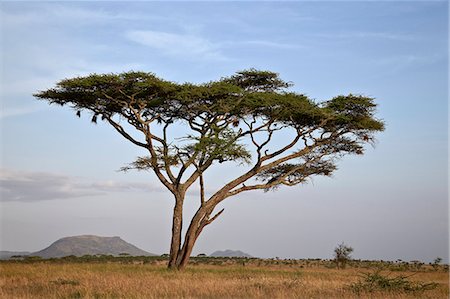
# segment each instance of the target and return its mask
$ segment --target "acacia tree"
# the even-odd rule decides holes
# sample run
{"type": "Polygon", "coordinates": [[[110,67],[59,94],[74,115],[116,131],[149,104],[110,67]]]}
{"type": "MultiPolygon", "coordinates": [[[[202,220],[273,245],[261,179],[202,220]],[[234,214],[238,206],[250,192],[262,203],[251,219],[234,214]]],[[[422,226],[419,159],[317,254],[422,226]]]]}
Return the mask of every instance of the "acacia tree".
{"type": "Polygon", "coordinates": [[[337,246],[334,250],[334,258],[338,269],[341,268],[345,268],[345,267],[347,263],[351,258],[351,253],[355,250],[351,247],[347,245],[342,242],[342,243],[337,246]]]}
{"type": "Polygon", "coordinates": [[[195,242],[204,228],[215,220],[224,210],[215,213],[215,207],[225,199],[243,192],[260,189],[271,190],[283,185],[294,186],[318,175],[329,176],[336,170],[336,160],[347,154],[364,154],[364,144],[373,142],[373,134],[384,129],[383,122],[374,117],[376,105],[372,98],[359,95],[338,96],[328,101],[316,103],[303,94],[287,91],[291,84],[280,79],[276,73],[251,69],[239,72],[232,76],[203,84],[180,84],[163,80],[150,73],[140,72],[128,72],[117,74],[98,74],[61,80],[54,88],[33,95],[50,103],[73,108],[79,118],[83,110],[93,115],[91,121],[95,123],[100,119],[109,124],[127,140],[148,152],[148,156],[139,157],[133,162],[121,169],[125,171],[132,169],[152,171],[163,185],[173,194],[174,200],[169,268],[182,269],[187,265],[195,242]],[[214,166],[225,162],[241,164],[241,173],[207,196],[205,194],[204,174],[214,166]],[[183,206],[187,191],[195,184],[199,186],[199,206],[183,237],[183,206]],[[174,133],[179,133],[181,127],[188,132],[181,138],[174,133]]]}

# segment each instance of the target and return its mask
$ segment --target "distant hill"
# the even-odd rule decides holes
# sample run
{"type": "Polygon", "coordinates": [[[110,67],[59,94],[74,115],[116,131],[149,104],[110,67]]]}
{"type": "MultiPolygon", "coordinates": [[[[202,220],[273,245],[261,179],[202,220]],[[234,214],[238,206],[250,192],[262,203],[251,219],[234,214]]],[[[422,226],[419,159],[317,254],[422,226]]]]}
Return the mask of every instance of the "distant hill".
{"type": "Polygon", "coordinates": [[[11,251],[0,251],[0,259],[8,259],[12,257],[13,256],[25,256],[30,255],[30,252],[23,251],[19,252],[11,251]]]}
{"type": "Polygon", "coordinates": [[[124,241],[119,237],[102,237],[91,235],[80,235],[82,236],[65,237],[56,241],[48,247],[40,251],[31,253],[32,256],[39,256],[43,258],[55,258],[73,255],[77,256],[102,254],[109,255],[119,255],[122,253],[126,253],[132,256],[152,256],[153,254],[140,249],[133,245],[124,241]]]}
{"type": "Polygon", "coordinates": [[[248,254],[238,250],[232,250],[226,249],[228,250],[220,251],[216,251],[209,255],[212,257],[247,257],[251,258],[252,256],[248,254]]]}

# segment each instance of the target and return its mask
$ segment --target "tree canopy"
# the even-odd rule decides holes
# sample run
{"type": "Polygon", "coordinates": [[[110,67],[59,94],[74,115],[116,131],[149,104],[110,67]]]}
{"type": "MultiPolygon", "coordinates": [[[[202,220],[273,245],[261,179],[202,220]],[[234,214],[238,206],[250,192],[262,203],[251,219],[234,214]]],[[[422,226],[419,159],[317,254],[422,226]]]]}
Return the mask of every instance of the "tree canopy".
{"type": "Polygon", "coordinates": [[[121,169],[152,170],[175,198],[171,251],[171,264],[181,267],[186,263],[195,241],[204,227],[212,222],[222,211],[211,217],[214,209],[224,199],[242,192],[256,189],[271,190],[283,185],[292,186],[303,182],[315,175],[330,176],[337,168],[336,163],[339,158],[347,154],[364,154],[364,144],[373,142],[375,133],[384,130],[384,123],[375,117],[376,105],[373,98],[354,94],[337,96],[327,101],[317,103],[303,94],[289,91],[292,84],[284,81],[274,72],[251,69],[238,72],[232,76],[201,84],[177,83],[164,80],[151,73],[141,72],[128,72],[117,74],[98,74],[61,80],[55,87],[35,94],[38,99],[73,108],[78,116],[87,111],[92,115],[92,123],[100,119],[110,124],[115,130],[132,143],[146,149],[149,155],[140,158],[121,169]],[[249,165],[242,174],[225,184],[209,197],[205,198],[203,175],[213,164],[232,162],[249,165]],[[200,185],[200,207],[192,220],[181,247],[182,206],[186,192],[197,180],[200,185]],[[168,128],[176,124],[189,128],[190,132],[181,139],[171,139],[168,128]],[[273,142],[274,136],[288,130],[292,136],[282,144],[273,142]],[[135,129],[142,134],[140,139],[134,133],[135,129]]]}

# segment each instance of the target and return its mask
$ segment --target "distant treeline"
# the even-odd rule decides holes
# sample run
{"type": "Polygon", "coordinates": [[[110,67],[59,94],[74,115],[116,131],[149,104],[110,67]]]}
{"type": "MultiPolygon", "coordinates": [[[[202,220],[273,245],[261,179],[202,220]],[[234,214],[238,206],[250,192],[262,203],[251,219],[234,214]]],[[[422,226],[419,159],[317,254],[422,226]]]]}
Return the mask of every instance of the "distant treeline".
{"type": "MultiPolygon", "coordinates": [[[[267,259],[243,257],[211,257],[203,255],[195,257],[191,257],[190,265],[221,265],[225,266],[230,265],[254,266],[258,267],[265,266],[289,266],[301,268],[336,268],[336,261],[332,259],[285,259],[275,258],[267,259]]],[[[108,255],[86,255],[79,257],[72,255],[59,258],[54,258],[44,259],[38,256],[13,256],[8,260],[1,260],[0,263],[106,263],[139,264],[166,264],[169,258],[166,254],[159,256],[131,256],[127,254],[122,254],[118,256],[108,255]]],[[[348,261],[347,266],[351,268],[374,269],[396,271],[449,271],[449,264],[425,263],[418,261],[404,261],[400,260],[394,261],[352,259],[348,261]]]]}

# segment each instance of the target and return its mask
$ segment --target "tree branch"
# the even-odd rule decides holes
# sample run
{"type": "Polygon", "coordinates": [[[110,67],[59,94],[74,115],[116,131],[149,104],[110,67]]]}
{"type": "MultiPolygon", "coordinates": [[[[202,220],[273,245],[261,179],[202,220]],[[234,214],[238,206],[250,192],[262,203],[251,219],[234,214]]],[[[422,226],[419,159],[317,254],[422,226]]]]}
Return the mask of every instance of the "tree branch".
{"type": "Polygon", "coordinates": [[[293,140],[293,141],[284,147],[279,150],[274,152],[271,154],[267,154],[261,158],[261,162],[263,162],[281,154],[290,149],[297,144],[298,140],[300,139],[302,135],[300,131],[298,129],[297,131],[297,135],[293,140]]]}
{"type": "Polygon", "coordinates": [[[208,225],[218,218],[224,211],[224,209],[221,210],[215,215],[211,218],[206,221],[206,225],[208,225]]]}
{"type": "MultiPolygon", "coordinates": [[[[175,194],[175,189],[174,185],[170,183],[160,170],[158,165],[157,158],[157,154],[154,148],[152,138],[148,137],[147,138],[147,142],[149,145],[148,149],[150,153],[151,157],[151,163],[153,167],[152,167],[155,173],[161,182],[174,194],[175,194]]],[[[148,130],[150,130],[149,128],[148,126],[148,130]]]]}
{"type": "Polygon", "coordinates": [[[200,174],[199,180],[200,188],[200,194],[201,206],[203,206],[205,202],[205,198],[204,185],[203,174],[200,174]]]}
{"type": "Polygon", "coordinates": [[[164,159],[163,157],[164,162],[165,170],[171,182],[175,184],[176,183],[176,179],[172,172],[170,165],[169,150],[167,143],[167,129],[170,123],[168,122],[167,121],[163,128],[163,153],[164,159]]]}
{"type": "Polygon", "coordinates": [[[148,149],[148,145],[144,143],[140,142],[136,140],[123,129],[123,127],[114,121],[112,119],[110,116],[106,116],[106,119],[116,130],[118,132],[124,137],[131,142],[136,145],[142,147],[146,149],[148,149]]]}

